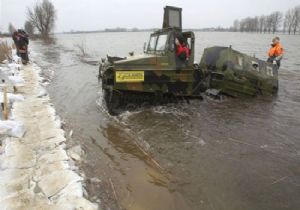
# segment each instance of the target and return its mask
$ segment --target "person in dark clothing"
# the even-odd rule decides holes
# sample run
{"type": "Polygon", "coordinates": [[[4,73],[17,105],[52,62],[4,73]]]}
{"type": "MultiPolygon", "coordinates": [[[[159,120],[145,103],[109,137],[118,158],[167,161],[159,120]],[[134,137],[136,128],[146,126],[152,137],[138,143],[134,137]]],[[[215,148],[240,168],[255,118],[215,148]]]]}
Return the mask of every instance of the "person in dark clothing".
{"type": "Polygon", "coordinates": [[[22,62],[25,66],[29,61],[28,52],[28,50],[29,41],[27,33],[23,30],[19,29],[19,30],[14,32],[12,36],[14,42],[16,46],[17,51],[17,55],[22,58],[22,62]]]}
{"type": "Polygon", "coordinates": [[[20,37],[18,36],[18,32],[16,31],[14,31],[12,35],[12,38],[16,47],[17,55],[19,57],[20,57],[18,45],[19,45],[19,41],[20,37]]]}

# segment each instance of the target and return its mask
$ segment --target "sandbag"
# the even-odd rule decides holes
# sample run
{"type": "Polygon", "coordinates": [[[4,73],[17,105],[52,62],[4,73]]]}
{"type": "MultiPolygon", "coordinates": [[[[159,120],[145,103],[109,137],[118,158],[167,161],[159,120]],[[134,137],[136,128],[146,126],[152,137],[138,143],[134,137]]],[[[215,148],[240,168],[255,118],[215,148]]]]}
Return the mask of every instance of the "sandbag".
{"type": "Polygon", "coordinates": [[[14,121],[9,120],[5,121],[0,120],[0,134],[6,135],[19,138],[23,137],[25,130],[24,126],[22,122],[14,121]]]}
{"type": "Polygon", "coordinates": [[[23,86],[25,82],[23,78],[20,76],[8,76],[9,82],[13,84],[15,86],[23,86]]]}
{"type": "MultiPolygon", "coordinates": [[[[7,98],[9,103],[11,104],[15,102],[20,102],[25,100],[24,96],[20,94],[17,94],[7,93],[7,98]]],[[[0,103],[3,103],[4,101],[3,92],[0,92],[0,103]]]]}

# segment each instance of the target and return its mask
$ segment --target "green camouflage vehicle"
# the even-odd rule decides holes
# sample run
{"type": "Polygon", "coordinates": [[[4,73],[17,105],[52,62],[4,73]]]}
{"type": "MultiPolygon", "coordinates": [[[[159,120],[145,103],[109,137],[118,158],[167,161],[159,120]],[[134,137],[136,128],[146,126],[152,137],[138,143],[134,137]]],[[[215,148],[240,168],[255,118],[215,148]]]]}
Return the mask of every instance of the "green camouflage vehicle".
{"type": "Polygon", "coordinates": [[[136,105],[155,104],[162,104],[176,101],[179,99],[202,98],[203,92],[219,94],[226,94],[232,96],[248,95],[253,96],[257,94],[273,94],[277,92],[278,85],[277,74],[277,66],[267,63],[256,58],[245,55],[234,50],[229,47],[214,47],[205,49],[203,56],[199,64],[194,64],[195,42],[195,37],[193,31],[183,32],[182,27],[181,8],[171,7],[165,7],[163,28],[151,34],[149,42],[144,48],[144,54],[140,55],[131,55],[125,58],[107,56],[107,59],[102,59],[99,69],[99,76],[102,80],[102,87],[104,91],[104,98],[108,109],[111,114],[116,114],[122,109],[133,109],[136,105]],[[175,38],[179,35],[183,37],[190,52],[190,57],[186,62],[179,61],[176,55],[175,38]]]}
{"type": "Polygon", "coordinates": [[[209,79],[209,88],[219,90],[221,93],[235,97],[248,95],[249,96],[254,96],[258,94],[265,95],[272,95],[277,93],[278,89],[278,66],[241,53],[232,49],[231,47],[214,47],[205,49],[199,65],[200,70],[207,72],[209,79]]]}

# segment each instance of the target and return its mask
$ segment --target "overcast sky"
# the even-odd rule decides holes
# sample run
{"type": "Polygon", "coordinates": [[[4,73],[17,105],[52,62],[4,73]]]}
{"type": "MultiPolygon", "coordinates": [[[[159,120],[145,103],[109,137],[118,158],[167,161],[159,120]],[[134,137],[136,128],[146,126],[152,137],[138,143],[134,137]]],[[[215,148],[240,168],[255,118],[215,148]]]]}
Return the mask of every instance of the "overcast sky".
{"type": "MultiPolygon", "coordinates": [[[[52,0],[57,11],[56,32],[75,30],[94,30],[117,27],[125,27],[130,28],[134,27],[143,28],[156,28],[162,26],[163,7],[166,5],[178,6],[183,8],[183,28],[196,28],[215,27],[220,26],[227,27],[231,26],[234,19],[238,19],[250,16],[268,14],[274,11],[280,11],[284,12],[289,9],[300,4],[300,0],[52,0]]],[[[0,0],[0,30],[7,32],[8,24],[10,22],[17,28],[22,28],[26,19],[26,8],[32,6],[37,0],[0,0]]]]}

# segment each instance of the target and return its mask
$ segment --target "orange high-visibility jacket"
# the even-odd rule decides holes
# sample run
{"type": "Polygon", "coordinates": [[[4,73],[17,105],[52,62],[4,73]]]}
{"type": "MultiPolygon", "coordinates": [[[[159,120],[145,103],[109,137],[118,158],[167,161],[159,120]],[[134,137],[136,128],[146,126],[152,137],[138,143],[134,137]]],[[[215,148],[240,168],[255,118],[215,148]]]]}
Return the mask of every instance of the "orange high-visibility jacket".
{"type": "Polygon", "coordinates": [[[271,48],[270,49],[268,53],[269,57],[271,57],[275,56],[275,57],[283,55],[284,51],[281,44],[279,42],[278,44],[271,48]]]}

